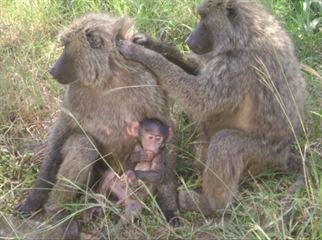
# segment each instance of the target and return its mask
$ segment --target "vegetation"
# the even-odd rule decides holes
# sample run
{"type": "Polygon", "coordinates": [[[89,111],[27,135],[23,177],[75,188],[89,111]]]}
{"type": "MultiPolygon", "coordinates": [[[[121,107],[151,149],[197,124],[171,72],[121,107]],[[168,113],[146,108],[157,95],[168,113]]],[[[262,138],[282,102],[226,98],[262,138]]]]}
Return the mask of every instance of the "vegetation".
{"type": "MultiPolygon", "coordinates": [[[[64,89],[48,75],[48,70],[61,51],[55,38],[60,30],[74,19],[88,12],[112,12],[116,15],[128,15],[134,17],[138,30],[162,37],[176,45],[183,51],[187,51],[184,41],[196,22],[194,10],[199,0],[78,0],[1,0],[0,5],[0,188],[0,222],[7,221],[14,208],[23,197],[34,181],[41,159],[33,150],[37,143],[44,141],[48,128],[54,120],[59,107],[59,99],[64,89]]],[[[299,139],[299,145],[294,145],[294,153],[302,152],[302,161],[308,163],[305,167],[306,176],[304,186],[298,188],[290,195],[287,191],[298,176],[293,173],[269,172],[257,177],[246,179],[241,185],[239,198],[224,214],[211,218],[206,218],[199,213],[180,213],[182,226],[172,230],[166,223],[153,200],[148,202],[139,224],[130,226],[124,231],[116,233],[110,217],[111,213],[119,212],[118,208],[110,204],[106,212],[108,216],[97,224],[103,224],[112,234],[121,234],[115,239],[274,239],[322,239],[322,220],[321,216],[322,196],[322,13],[322,3],[318,0],[262,0],[264,5],[277,15],[294,40],[307,84],[308,94],[306,107],[305,132],[299,139]]],[[[191,128],[178,108],[174,105],[173,116],[178,124],[178,140],[176,144],[179,150],[179,160],[189,161],[193,159],[190,149],[192,144],[190,137],[191,128]]],[[[200,174],[186,167],[178,169],[180,185],[197,186],[200,182],[200,174]]],[[[75,204],[70,207],[74,215],[81,212],[85,205],[75,204]]],[[[87,193],[89,197],[95,194],[87,193]]],[[[84,226],[85,230],[91,226],[84,226]]]]}

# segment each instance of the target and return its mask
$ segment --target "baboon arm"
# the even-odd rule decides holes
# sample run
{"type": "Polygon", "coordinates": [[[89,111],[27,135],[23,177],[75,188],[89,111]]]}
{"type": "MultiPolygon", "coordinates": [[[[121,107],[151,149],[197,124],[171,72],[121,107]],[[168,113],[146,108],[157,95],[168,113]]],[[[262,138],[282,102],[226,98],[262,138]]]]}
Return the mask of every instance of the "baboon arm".
{"type": "MultiPolygon", "coordinates": [[[[70,127],[60,118],[55,124],[50,134],[47,148],[47,152],[46,157],[42,165],[37,179],[34,188],[43,188],[47,189],[47,195],[56,180],[56,176],[63,159],[61,152],[63,146],[71,132],[70,127]]],[[[41,190],[44,195],[45,191],[41,190]]]]}
{"type": "Polygon", "coordinates": [[[163,56],[168,60],[181,68],[186,72],[193,75],[197,75],[200,65],[194,58],[188,56],[181,53],[174,47],[169,44],[155,39],[145,34],[136,34],[138,35],[134,36],[133,42],[137,43],[147,48],[157,52],[161,54],[163,56]]]}
{"type": "Polygon", "coordinates": [[[152,157],[151,152],[143,150],[141,150],[136,152],[135,152],[130,155],[130,159],[129,159],[131,163],[136,163],[143,162],[147,161],[147,162],[152,160],[153,156],[152,157]]]}
{"type": "Polygon", "coordinates": [[[146,171],[134,170],[136,177],[140,179],[146,183],[151,183],[157,185],[159,185],[161,181],[161,175],[160,171],[156,171],[150,170],[152,171],[146,171]]]}
{"type": "Polygon", "coordinates": [[[214,114],[224,113],[228,110],[234,109],[242,102],[244,97],[240,93],[240,89],[245,82],[241,80],[242,76],[231,73],[232,67],[226,65],[226,63],[220,63],[219,59],[217,63],[211,63],[217,66],[218,72],[213,69],[208,69],[208,74],[200,74],[199,76],[195,76],[188,74],[182,69],[170,62],[160,54],[128,41],[120,41],[118,45],[121,53],[128,59],[140,62],[151,70],[157,77],[162,86],[183,108],[186,112],[199,117],[204,118],[203,114],[209,113],[214,114]],[[234,88],[228,87],[230,86],[234,86],[234,88]]]}
{"type": "Polygon", "coordinates": [[[189,57],[189,56],[181,54],[177,49],[165,43],[160,43],[160,54],[161,54],[167,59],[171,62],[183,69],[186,73],[193,75],[197,75],[199,72],[199,65],[194,59],[189,57]]]}

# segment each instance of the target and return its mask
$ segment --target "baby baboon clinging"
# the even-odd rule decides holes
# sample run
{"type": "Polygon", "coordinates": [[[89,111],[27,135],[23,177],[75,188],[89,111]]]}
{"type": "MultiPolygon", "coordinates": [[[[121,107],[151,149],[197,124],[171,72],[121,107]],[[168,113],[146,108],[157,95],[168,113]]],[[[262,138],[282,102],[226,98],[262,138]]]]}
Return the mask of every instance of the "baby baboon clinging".
{"type": "Polygon", "coordinates": [[[163,176],[165,160],[162,154],[163,154],[162,150],[165,146],[165,143],[171,141],[173,137],[173,132],[171,128],[165,123],[155,118],[146,118],[139,122],[134,122],[128,127],[128,131],[129,135],[135,137],[137,143],[134,148],[134,152],[130,156],[128,160],[133,164],[135,164],[134,171],[133,170],[133,166],[127,173],[132,176],[131,179],[133,181],[137,181],[133,177],[137,178],[144,181],[144,182],[152,184],[156,186],[160,185],[163,176]]]}
{"type": "Polygon", "coordinates": [[[187,43],[191,50],[196,53],[208,58],[207,64],[199,70],[197,76],[190,75],[182,69],[168,61],[162,55],[127,41],[120,41],[119,46],[121,53],[129,59],[140,62],[149,68],[158,78],[162,86],[168,93],[170,97],[174,98],[198,125],[200,130],[199,140],[206,143],[200,146],[199,152],[204,163],[202,193],[190,192],[198,201],[192,201],[188,193],[184,191],[179,193],[179,200],[180,208],[184,210],[196,210],[201,208],[204,214],[211,214],[217,209],[224,208],[230,203],[237,192],[240,179],[249,174],[257,174],[271,168],[284,168],[290,158],[290,145],[299,131],[301,126],[300,121],[303,111],[305,92],[305,83],[300,73],[292,42],[276,19],[254,1],[240,0],[204,0],[198,7],[200,21],[188,38],[187,43]],[[200,203],[196,207],[194,203],[200,203]]]}
{"type": "MultiPolygon", "coordinates": [[[[126,60],[120,55],[116,47],[116,41],[131,37],[130,30],[132,23],[127,17],[113,17],[101,14],[90,14],[72,23],[60,37],[65,49],[50,72],[54,79],[66,86],[63,102],[63,107],[66,111],[61,112],[49,136],[47,154],[36,181],[26,200],[18,208],[18,212],[29,213],[38,209],[44,205],[47,212],[57,222],[67,215],[60,210],[60,204],[72,201],[76,195],[76,190],[64,187],[64,181],[60,177],[56,183],[56,176],[62,176],[80,186],[87,184],[89,178],[97,174],[93,169],[93,164],[104,156],[105,161],[112,166],[119,166],[118,161],[124,164],[123,160],[131,153],[135,143],[134,138],[129,138],[126,129],[128,123],[150,117],[158,118],[171,126],[168,103],[164,91],[159,87],[155,77],[140,64],[126,60]]],[[[161,208],[168,220],[172,219],[177,208],[177,196],[173,170],[175,161],[171,152],[162,148],[162,156],[167,158],[165,166],[165,176],[158,189],[157,198],[161,208]]],[[[77,221],[65,222],[65,239],[77,239],[79,232],[77,221]]],[[[178,220],[170,222],[176,226],[178,220]]]]}
{"type": "MultiPolygon", "coordinates": [[[[117,198],[117,203],[124,205],[124,214],[121,219],[120,223],[126,222],[139,216],[141,209],[141,202],[147,197],[149,193],[143,184],[140,180],[149,186],[150,191],[154,191],[160,185],[163,175],[165,157],[161,156],[166,141],[170,141],[172,137],[172,132],[171,128],[161,121],[154,118],[146,118],[139,122],[135,121],[128,126],[128,134],[136,139],[137,143],[134,148],[133,152],[127,160],[135,165],[119,177],[111,170],[105,170],[98,191],[103,194],[112,195],[117,198]]],[[[102,208],[93,208],[85,212],[84,220],[87,222],[93,219],[93,213],[98,212],[98,215],[102,213],[102,208]]]]}

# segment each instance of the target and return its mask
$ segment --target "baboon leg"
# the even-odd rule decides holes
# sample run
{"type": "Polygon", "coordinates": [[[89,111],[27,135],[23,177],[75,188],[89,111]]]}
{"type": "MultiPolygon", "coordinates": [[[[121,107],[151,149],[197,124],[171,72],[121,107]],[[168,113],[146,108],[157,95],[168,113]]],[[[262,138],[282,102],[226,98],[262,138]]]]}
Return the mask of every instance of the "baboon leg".
{"type": "Polygon", "coordinates": [[[289,148],[287,147],[281,150],[278,144],[274,145],[267,141],[253,137],[238,130],[221,130],[212,137],[209,148],[206,166],[203,177],[203,186],[204,192],[212,209],[220,209],[224,208],[232,201],[238,190],[238,185],[242,177],[249,174],[256,175],[265,171],[266,170],[276,168],[285,168],[289,155],[289,148]]]}
{"type": "Polygon", "coordinates": [[[206,135],[205,131],[199,129],[194,139],[194,155],[195,153],[194,167],[195,167],[201,171],[205,168],[205,162],[206,162],[209,145],[209,140],[207,140],[208,138],[206,135]]]}
{"type": "Polygon", "coordinates": [[[139,217],[142,207],[140,201],[143,201],[143,199],[132,199],[132,197],[128,197],[130,198],[127,198],[124,205],[125,205],[124,212],[124,219],[120,219],[124,222],[128,222],[128,221],[132,222],[136,219],[135,218],[139,217]]]}
{"type": "Polygon", "coordinates": [[[79,229],[77,221],[73,219],[66,219],[67,214],[63,208],[63,203],[71,203],[76,196],[78,188],[86,185],[90,181],[94,163],[99,155],[92,144],[92,142],[85,135],[75,134],[70,137],[66,142],[62,151],[64,158],[64,160],[59,170],[57,177],[57,182],[53,188],[48,200],[44,207],[49,217],[56,223],[62,222],[61,227],[64,235],[64,239],[79,239],[79,229]]]}
{"type": "Polygon", "coordinates": [[[162,174],[163,175],[161,183],[157,187],[157,201],[166,219],[172,227],[178,227],[180,223],[178,218],[176,216],[176,212],[178,209],[178,199],[176,181],[174,169],[175,169],[175,160],[174,156],[173,149],[166,149],[161,151],[162,156],[161,157],[166,160],[163,161],[165,165],[164,170],[162,174]]]}
{"type": "Polygon", "coordinates": [[[238,190],[238,185],[242,177],[251,174],[256,175],[266,170],[271,169],[285,168],[289,155],[289,150],[288,145],[281,150],[279,145],[274,145],[266,141],[258,139],[238,130],[221,130],[212,137],[209,147],[206,165],[203,175],[203,184],[202,182],[203,195],[193,192],[183,192],[179,193],[180,208],[183,210],[200,210],[206,215],[212,214],[215,210],[225,208],[233,199],[236,195],[238,190]],[[191,199],[191,194],[194,199],[191,199]]]}
{"type": "Polygon", "coordinates": [[[40,169],[37,179],[27,197],[16,209],[19,212],[25,215],[28,215],[42,207],[43,204],[47,201],[49,193],[56,180],[56,175],[61,164],[63,158],[61,152],[63,146],[70,133],[70,128],[63,121],[61,116],[60,118],[53,127],[50,133],[47,145],[46,157],[43,162],[40,169]]]}

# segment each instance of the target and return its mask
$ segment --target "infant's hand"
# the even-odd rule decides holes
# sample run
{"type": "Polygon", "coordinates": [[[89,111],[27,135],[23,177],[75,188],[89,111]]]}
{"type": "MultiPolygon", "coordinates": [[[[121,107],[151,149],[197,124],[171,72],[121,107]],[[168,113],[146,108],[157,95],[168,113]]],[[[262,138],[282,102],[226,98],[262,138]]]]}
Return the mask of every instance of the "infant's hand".
{"type": "Polygon", "coordinates": [[[149,150],[142,150],[142,156],[144,156],[143,159],[146,159],[144,160],[149,162],[152,161],[155,156],[155,153],[149,150]]]}
{"type": "Polygon", "coordinates": [[[133,185],[137,182],[137,178],[134,171],[130,170],[128,170],[124,173],[126,176],[127,182],[129,185],[133,185]]]}

